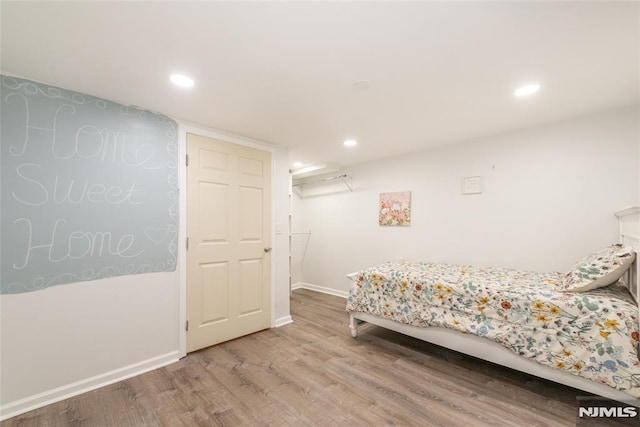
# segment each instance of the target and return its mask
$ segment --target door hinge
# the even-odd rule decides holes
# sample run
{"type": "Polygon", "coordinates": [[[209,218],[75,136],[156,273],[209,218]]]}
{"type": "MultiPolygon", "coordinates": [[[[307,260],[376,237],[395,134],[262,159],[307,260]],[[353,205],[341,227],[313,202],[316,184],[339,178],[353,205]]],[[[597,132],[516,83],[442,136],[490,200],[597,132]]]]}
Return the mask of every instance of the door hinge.
{"type": "Polygon", "coordinates": [[[187,153],[186,158],[186,166],[190,165],[189,164],[189,156],[187,153]]]}
{"type": "Polygon", "coordinates": [[[189,245],[189,238],[186,238],[186,248],[188,251],[189,245]]]}
{"type": "Polygon", "coordinates": [[[189,327],[189,322],[187,319],[186,324],[186,330],[188,333],[189,327]]]}

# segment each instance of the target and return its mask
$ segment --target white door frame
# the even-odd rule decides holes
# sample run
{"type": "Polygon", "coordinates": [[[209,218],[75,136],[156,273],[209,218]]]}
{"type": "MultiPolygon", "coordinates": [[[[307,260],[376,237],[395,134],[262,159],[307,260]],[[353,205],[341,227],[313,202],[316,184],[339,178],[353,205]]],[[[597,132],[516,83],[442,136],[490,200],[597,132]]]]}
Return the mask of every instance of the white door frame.
{"type": "MultiPolygon", "coordinates": [[[[187,253],[186,248],[187,226],[187,170],[186,166],[187,138],[188,133],[200,135],[239,145],[246,146],[271,153],[271,238],[274,248],[274,255],[277,251],[276,245],[275,226],[276,219],[275,208],[276,189],[274,187],[275,181],[274,177],[276,152],[274,148],[258,141],[192,125],[179,123],[178,129],[179,139],[178,155],[179,161],[178,170],[179,184],[179,207],[178,254],[179,286],[179,358],[186,356],[187,352],[187,336],[186,331],[187,309],[187,253]]],[[[276,282],[275,278],[276,266],[276,255],[271,256],[271,316],[270,323],[271,327],[275,327],[275,294],[276,282]]]]}

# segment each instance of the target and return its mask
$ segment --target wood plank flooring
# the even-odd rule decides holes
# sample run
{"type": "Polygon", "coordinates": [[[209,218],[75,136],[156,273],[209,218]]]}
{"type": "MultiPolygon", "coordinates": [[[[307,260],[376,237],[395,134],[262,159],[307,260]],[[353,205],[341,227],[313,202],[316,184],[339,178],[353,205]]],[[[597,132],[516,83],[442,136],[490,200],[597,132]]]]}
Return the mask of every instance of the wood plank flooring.
{"type": "Polygon", "coordinates": [[[4,421],[0,426],[358,426],[575,426],[576,397],[585,393],[563,386],[542,380],[466,356],[370,325],[362,326],[357,340],[350,337],[344,299],[306,290],[297,290],[292,297],[291,308],[294,323],[277,329],[268,330],[192,353],[177,363],[4,421]]]}

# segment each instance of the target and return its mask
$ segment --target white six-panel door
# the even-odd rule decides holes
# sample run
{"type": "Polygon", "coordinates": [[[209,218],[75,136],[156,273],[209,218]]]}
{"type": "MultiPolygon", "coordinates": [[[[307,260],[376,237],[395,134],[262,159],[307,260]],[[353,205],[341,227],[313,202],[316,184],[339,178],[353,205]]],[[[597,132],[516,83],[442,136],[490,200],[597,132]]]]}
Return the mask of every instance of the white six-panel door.
{"type": "Polygon", "coordinates": [[[187,137],[188,166],[187,213],[188,246],[187,253],[187,315],[188,319],[187,352],[193,351],[270,327],[271,202],[271,156],[269,152],[191,134],[187,137]]]}

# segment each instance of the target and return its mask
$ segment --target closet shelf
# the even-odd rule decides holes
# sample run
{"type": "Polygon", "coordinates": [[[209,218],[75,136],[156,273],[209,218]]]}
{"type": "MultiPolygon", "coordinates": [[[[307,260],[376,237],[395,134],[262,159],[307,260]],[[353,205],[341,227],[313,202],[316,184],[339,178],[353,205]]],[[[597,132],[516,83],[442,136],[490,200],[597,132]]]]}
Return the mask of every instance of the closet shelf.
{"type": "Polygon", "coordinates": [[[351,175],[343,174],[339,175],[311,180],[302,180],[298,182],[294,182],[292,186],[293,190],[299,197],[303,198],[311,196],[318,196],[348,191],[349,192],[353,192],[351,175]],[[337,183],[340,187],[324,192],[309,192],[309,188],[318,188],[322,186],[325,187],[337,183]]]}

